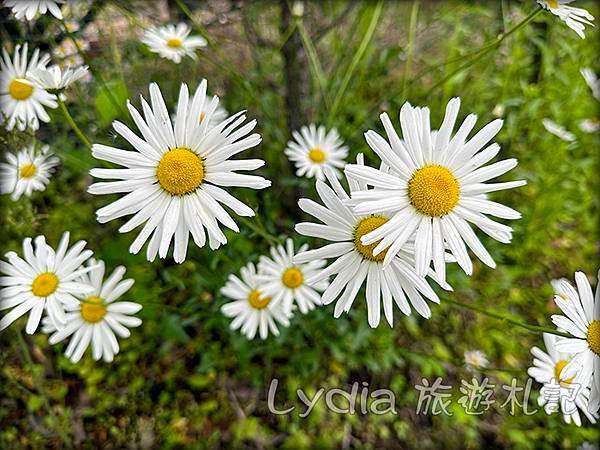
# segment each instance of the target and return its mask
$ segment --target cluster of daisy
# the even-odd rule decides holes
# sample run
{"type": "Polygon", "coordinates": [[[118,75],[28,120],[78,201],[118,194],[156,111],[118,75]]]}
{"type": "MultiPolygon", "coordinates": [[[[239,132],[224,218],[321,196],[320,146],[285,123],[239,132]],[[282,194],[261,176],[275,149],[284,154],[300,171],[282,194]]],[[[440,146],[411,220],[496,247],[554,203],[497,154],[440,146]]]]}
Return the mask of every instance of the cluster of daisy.
{"type": "Polygon", "coordinates": [[[131,315],[141,311],[141,305],[131,302],[116,301],[134,285],[133,279],[123,279],[125,267],[118,267],[105,280],[105,266],[103,262],[92,259],[92,250],[85,249],[86,241],[79,241],[69,247],[69,233],[65,231],[56,250],[47,244],[44,236],[23,239],[23,256],[11,251],[5,255],[7,261],[0,261],[0,271],[4,276],[0,277],[0,310],[11,310],[0,319],[0,331],[6,328],[19,318],[27,314],[26,332],[32,334],[37,330],[41,320],[43,333],[52,333],[49,343],[54,344],[69,338],[69,344],[64,354],[74,362],[78,362],[91,342],[93,358],[110,362],[120,349],[115,334],[123,338],[130,336],[129,327],[138,327],[142,320],[131,315]]]}
{"type": "Polygon", "coordinates": [[[546,351],[534,346],[531,351],[534,357],[533,366],[528,371],[529,375],[543,385],[538,401],[548,414],[561,411],[566,422],[581,425],[580,410],[592,424],[599,418],[600,402],[600,282],[596,289],[595,298],[587,277],[583,272],[575,272],[576,288],[566,279],[554,280],[552,284],[555,292],[554,301],[563,314],[552,315],[551,320],[563,336],[545,333],[543,337],[546,351]]]}

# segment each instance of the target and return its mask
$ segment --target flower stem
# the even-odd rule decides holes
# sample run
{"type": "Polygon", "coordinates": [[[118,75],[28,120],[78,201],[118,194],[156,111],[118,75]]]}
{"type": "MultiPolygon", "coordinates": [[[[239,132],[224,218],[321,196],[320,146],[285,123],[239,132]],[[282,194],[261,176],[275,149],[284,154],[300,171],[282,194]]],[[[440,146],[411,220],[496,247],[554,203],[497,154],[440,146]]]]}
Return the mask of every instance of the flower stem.
{"type": "Polygon", "coordinates": [[[495,39],[476,50],[470,54],[464,55],[459,58],[448,60],[421,73],[415,78],[418,79],[423,75],[431,70],[462,60],[467,59],[467,61],[458,67],[432,86],[427,93],[426,96],[430,95],[434,90],[443,85],[452,78],[458,74],[476,63],[489,53],[495,49],[508,37],[529,23],[538,15],[543,11],[543,8],[539,8],[533,11],[520,22],[504,33],[500,35],[495,39]]]}
{"type": "Polygon", "coordinates": [[[571,337],[570,335],[551,328],[525,323],[497,312],[487,310],[482,307],[471,304],[467,304],[449,299],[444,299],[444,302],[458,307],[472,310],[504,322],[526,329],[530,331],[553,334],[564,337],[571,337]]]}
{"type": "Polygon", "coordinates": [[[77,135],[78,137],[87,148],[91,148],[92,144],[91,143],[82,131],[78,126],[69,112],[64,102],[60,97],[60,94],[56,94],[56,98],[59,106],[63,114],[77,135]]]}
{"type": "Polygon", "coordinates": [[[264,227],[260,221],[259,225],[255,224],[252,220],[242,216],[240,216],[237,218],[257,234],[261,236],[271,244],[273,245],[277,245],[281,244],[280,240],[276,237],[269,233],[264,227]]]}

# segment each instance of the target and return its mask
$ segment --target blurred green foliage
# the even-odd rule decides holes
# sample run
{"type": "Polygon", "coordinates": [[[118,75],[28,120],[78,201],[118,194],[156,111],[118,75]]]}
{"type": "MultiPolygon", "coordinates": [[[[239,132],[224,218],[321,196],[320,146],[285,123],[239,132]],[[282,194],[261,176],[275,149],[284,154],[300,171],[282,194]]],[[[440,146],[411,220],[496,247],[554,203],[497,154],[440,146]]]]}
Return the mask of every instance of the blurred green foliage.
{"type": "MultiPolygon", "coordinates": [[[[362,293],[349,315],[333,320],[333,305],[304,316],[298,315],[279,338],[250,342],[230,329],[219,308],[226,300],[218,292],[228,274],[267,251],[270,244],[243,225],[239,234],[227,233],[229,244],[215,252],[190,245],[187,262],[177,266],[170,259],[148,263],[143,256],[126,252],[133,236],[118,234],[119,221],[99,225],[94,211],[111,200],[86,194],[89,169],[99,164],[81,144],[55,109],[50,124],[43,126],[36,136],[63,160],[46,191],[13,203],[6,195],[0,200],[2,251],[19,250],[22,238],[43,233],[53,245],[65,229],[71,231],[73,239],[84,239],[109,268],[123,263],[136,281],[127,298],[143,304],[143,325],[131,333],[112,364],[95,363],[89,354],[75,366],[62,355],[65,344],[50,346],[45,335],[22,336],[23,319],[0,334],[0,448],[30,448],[80,446],[84,448],[467,448],[574,449],[584,441],[598,441],[600,432],[587,422],[581,429],[565,425],[560,414],[511,415],[497,403],[482,416],[467,415],[458,403],[460,380],[486,376],[496,385],[497,402],[502,402],[500,386],[514,377],[524,386],[530,346],[542,344],[541,336],[444,303],[444,297],[477,304],[547,327],[554,309],[549,281],[581,270],[594,277],[599,262],[599,166],[598,135],[579,132],[578,120],[599,116],[598,106],[578,71],[585,66],[598,69],[598,31],[588,28],[582,41],[556,17],[544,12],[490,54],[430,92],[431,86],[462,64],[460,59],[518,22],[536,7],[533,2],[448,2],[386,2],[378,13],[376,3],[362,2],[349,9],[345,2],[306,3],[300,25],[311,57],[302,59],[309,78],[301,80],[309,95],[302,99],[306,120],[336,126],[352,151],[349,160],[362,151],[371,165],[379,162],[362,138],[366,129],[382,130],[377,114],[385,110],[395,119],[403,102],[430,106],[433,124],[440,123],[446,101],[456,95],[463,99],[461,115],[479,114],[478,129],[500,112],[506,124],[496,140],[503,146],[502,158],[517,157],[520,165],[504,179],[527,179],[527,187],[494,194],[494,199],[522,211],[523,219],[512,223],[515,238],[510,246],[482,238],[498,265],[495,271],[477,263],[471,279],[453,267],[448,275],[455,292],[442,294],[430,320],[397,315],[395,327],[368,328],[362,293]],[[353,382],[367,382],[372,390],[389,387],[396,395],[397,415],[342,415],[329,412],[321,401],[306,419],[295,389],[302,389],[311,397],[320,387],[350,389],[353,382]],[[416,415],[417,383],[440,376],[453,387],[452,417],[416,415]],[[472,373],[463,365],[463,351],[480,348],[489,356],[493,370],[472,373]],[[267,390],[274,377],[279,379],[276,406],[297,406],[293,413],[278,417],[267,410],[267,390]],[[571,145],[544,131],[541,120],[547,116],[578,135],[571,145]],[[331,101],[340,96],[336,114],[330,115],[331,101]],[[457,62],[432,68],[442,61],[458,58],[457,62]]],[[[268,161],[262,173],[274,183],[268,191],[239,190],[235,195],[258,210],[258,219],[270,233],[304,242],[292,229],[302,215],[296,205],[299,196],[316,197],[312,181],[297,178],[282,151],[291,133],[286,124],[281,48],[286,32],[280,30],[280,4],[269,2],[210,2],[205,6],[193,1],[187,2],[211,39],[211,47],[177,66],[148,52],[138,40],[139,27],[155,17],[152,2],[109,2],[91,24],[101,30],[88,53],[116,98],[138,104],[150,81],[157,81],[172,109],[181,81],[195,87],[203,77],[231,113],[245,108],[257,120],[263,143],[248,154],[268,161]]],[[[129,147],[110,130],[110,121],[119,116],[103,87],[93,81],[69,92],[70,111],[92,141],[129,147]]],[[[41,27],[16,26],[10,38],[42,44],[59,30],[51,18],[43,18],[41,27]]],[[[33,137],[13,134],[1,138],[4,150],[16,150],[33,137]]],[[[170,12],[172,21],[186,20],[174,1],[170,12]]],[[[597,17],[600,11],[593,2],[579,1],[597,17]]]]}

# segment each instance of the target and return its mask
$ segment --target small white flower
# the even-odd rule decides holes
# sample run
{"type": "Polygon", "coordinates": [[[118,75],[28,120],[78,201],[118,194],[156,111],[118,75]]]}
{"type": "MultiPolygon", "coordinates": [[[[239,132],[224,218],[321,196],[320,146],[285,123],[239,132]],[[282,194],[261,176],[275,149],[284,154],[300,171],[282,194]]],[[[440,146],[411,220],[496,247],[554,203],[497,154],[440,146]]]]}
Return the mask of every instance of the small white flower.
{"type": "Polygon", "coordinates": [[[460,98],[454,98],[448,102],[443,122],[437,133],[431,133],[429,108],[414,107],[405,102],[399,113],[403,139],[398,136],[386,112],[380,116],[388,141],[374,131],[368,131],[365,135],[367,143],[382,160],[382,164],[388,171],[349,163],[344,169],[348,178],[361,182],[374,189],[352,192],[352,199],[349,203],[358,215],[383,214],[389,216],[389,221],[361,237],[361,244],[368,245],[378,242],[373,251],[374,256],[387,252],[382,264],[386,267],[411,238],[415,244],[415,266],[420,276],[425,276],[432,260],[439,278],[444,283],[446,260],[443,253],[446,246],[466,274],[472,274],[473,266],[467,247],[486,265],[495,269],[494,260],[471,228],[472,224],[499,242],[508,243],[512,240],[512,228],[488,218],[487,215],[512,220],[522,217],[518,211],[486,198],[489,193],[525,185],[525,181],[486,183],[517,166],[517,160],[513,158],[486,165],[497,156],[501,148],[497,143],[490,143],[502,127],[504,121],[497,119],[488,124],[467,140],[478,119],[473,113],[467,116],[455,134],[454,129],[460,106],[460,98]]]}
{"type": "Polygon", "coordinates": [[[558,124],[550,119],[544,118],[542,121],[544,128],[550,133],[558,137],[562,140],[569,142],[572,142],[576,140],[575,135],[567,130],[562,126],[558,124]]]}
{"type": "MultiPolygon", "coordinates": [[[[301,313],[305,314],[314,309],[316,305],[321,305],[321,292],[328,287],[328,280],[321,280],[317,282],[307,282],[318,273],[325,263],[325,260],[315,260],[308,263],[294,263],[293,258],[295,254],[293,240],[287,239],[285,248],[280,245],[270,249],[272,259],[266,256],[261,256],[259,264],[259,273],[257,278],[265,295],[271,298],[275,304],[282,302],[285,310],[291,311],[294,303],[298,306],[301,313]]],[[[309,246],[305,244],[298,249],[299,253],[307,250],[309,246]]]]}
{"type": "Polygon", "coordinates": [[[36,131],[39,127],[39,120],[49,123],[50,119],[43,107],[55,108],[58,106],[55,100],[55,96],[45,90],[34,85],[32,81],[27,77],[27,72],[40,66],[45,67],[50,58],[46,53],[40,57],[40,51],[36,49],[28,61],[28,44],[26,43],[22,46],[18,44],[15,49],[12,61],[6,49],[2,50],[3,57],[0,61],[0,111],[6,122],[5,126],[10,132],[15,126],[22,131],[28,127],[36,131]]]}
{"type": "Polygon", "coordinates": [[[297,176],[305,176],[308,178],[316,178],[320,180],[324,180],[324,168],[329,167],[335,169],[335,172],[339,179],[339,169],[345,166],[344,158],[348,156],[348,148],[344,145],[335,128],[327,132],[325,126],[320,126],[317,128],[313,123],[308,126],[304,126],[298,131],[293,132],[294,141],[289,141],[285,153],[290,160],[295,163],[297,176]]]}
{"type": "Polygon", "coordinates": [[[484,352],[480,350],[472,350],[464,352],[464,361],[466,365],[475,368],[487,368],[489,364],[489,360],[487,358],[484,352]]]}
{"type": "MultiPolygon", "coordinates": [[[[439,298],[423,277],[416,274],[414,267],[414,247],[411,241],[392,259],[388,268],[384,270],[383,262],[386,252],[375,255],[373,251],[377,243],[366,245],[362,244],[362,237],[375,229],[388,222],[389,217],[385,215],[356,214],[347,204],[349,196],[331,170],[326,170],[325,175],[329,185],[319,179],[315,185],[323,205],[308,199],[298,200],[299,207],[322,223],[298,223],[294,229],[300,234],[321,239],[331,242],[320,248],[299,253],[293,260],[297,264],[315,261],[319,261],[324,258],[336,260],[307,281],[312,282],[324,280],[335,274],[334,279],[322,296],[322,303],[327,305],[337,300],[334,311],[334,317],[339,318],[343,312],[349,311],[362,286],[366,283],[366,300],[369,326],[376,327],[380,323],[382,303],[385,317],[391,327],[393,324],[393,307],[395,303],[405,315],[411,314],[411,306],[424,318],[431,317],[431,311],[425,299],[439,304],[439,298]]],[[[349,179],[351,194],[366,189],[366,184],[349,179]]],[[[363,154],[357,157],[358,166],[363,167],[363,154]]],[[[443,288],[450,289],[448,285],[444,283],[443,288]]]]}
{"type": "Polygon", "coordinates": [[[256,268],[252,262],[241,269],[241,279],[231,273],[226,284],[220,291],[223,295],[234,300],[223,305],[221,311],[226,317],[233,318],[230,327],[234,330],[241,329],[241,333],[249,339],[254,339],[258,330],[261,339],[266,339],[269,333],[278,336],[279,332],[278,325],[285,327],[289,326],[292,314],[290,310],[285,311],[283,302],[275,303],[264,292],[257,277],[256,268]]]}
{"type": "Polygon", "coordinates": [[[134,152],[99,144],[93,144],[92,154],[95,158],[124,166],[119,169],[94,168],[90,173],[93,177],[111,180],[92,184],[87,191],[96,195],[120,193],[126,195],[97,211],[98,222],[103,223],[125,216],[134,216],[120,228],[120,232],[131,231],[144,224],[130,248],[130,253],[138,253],[148,240],[147,259],[152,262],[158,254],[160,258],[165,258],[174,240],[173,258],[177,262],[185,261],[190,233],[197,247],[203,247],[207,241],[212,250],[228,242],[220,227],[220,223],[237,232],[238,226],[223,206],[228,207],[240,216],[253,217],[255,212],[221,187],[244,187],[262,190],[272,184],[262,177],[237,172],[254,170],[264,165],[264,161],[259,159],[229,159],[245,150],[257,146],[261,141],[260,135],[251,132],[256,125],[255,119],[244,125],[246,117],[242,111],[212,127],[208,126],[218,105],[218,97],[211,98],[206,96],[207,83],[204,79],[191,99],[186,84],[181,85],[175,122],[172,123],[160,90],[156,82],[150,85],[151,106],[142,98],[144,117],[128,102],[128,108],[143,137],[137,135],[122,122],[113,122],[114,129],[133,146],[134,152]],[[206,111],[205,120],[200,121],[201,111],[206,111]]]}
{"type": "Polygon", "coordinates": [[[543,384],[538,401],[539,405],[544,407],[547,414],[552,414],[560,409],[566,423],[574,422],[577,426],[581,426],[581,421],[579,410],[585,414],[592,424],[596,423],[598,416],[589,409],[589,401],[590,391],[586,385],[582,385],[577,377],[571,377],[566,374],[565,368],[569,362],[571,355],[558,351],[556,335],[544,333],[543,337],[547,353],[537,347],[532,347],[531,352],[534,357],[533,366],[528,369],[528,374],[538,382],[543,384]]]}
{"type": "Polygon", "coordinates": [[[171,60],[176,63],[180,63],[183,57],[188,56],[196,60],[195,49],[207,46],[207,42],[202,36],[189,36],[191,29],[186,23],[180,23],[177,25],[170,24],[162,27],[153,28],[145,32],[142,41],[149,47],[152,52],[157,53],[163,58],[171,60]]]}
{"type": "Polygon", "coordinates": [[[27,72],[27,77],[40,88],[50,91],[59,91],[64,89],[73,83],[85,77],[88,73],[88,67],[86,66],[79,67],[74,69],[70,67],[62,71],[60,67],[55,65],[48,68],[44,67],[39,67],[27,72]]]}
{"type": "Polygon", "coordinates": [[[594,133],[600,130],[600,120],[596,118],[590,118],[588,119],[584,119],[580,120],[578,124],[581,131],[585,132],[586,133],[594,133]]]}
{"type": "MultiPolygon", "coordinates": [[[[84,65],[84,61],[77,49],[77,47],[71,38],[65,39],[52,49],[53,60],[58,62],[58,65],[63,68],[66,67],[79,67],[84,65]]],[[[84,51],[89,50],[89,43],[86,39],[76,38],[77,45],[84,51]]],[[[90,71],[85,78],[86,80],[90,78],[90,71]]]]}
{"type": "Polygon", "coordinates": [[[16,19],[22,19],[24,16],[27,20],[31,20],[38,14],[44,14],[48,11],[55,17],[59,19],[63,19],[59,4],[65,3],[65,0],[4,0],[4,6],[7,7],[12,8],[12,12],[15,16],[16,19]]]}
{"type": "Polygon", "coordinates": [[[591,90],[593,95],[596,99],[600,101],[600,80],[591,68],[581,68],[580,72],[591,90]]]}
{"type": "Polygon", "coordinates": [[[54,167],[59,164],[58,158],[52,156],[48,151],[49,147],[46,144],[38,153],[32,144],[31,146],[18,152],[16,155],[11,153],[6,154],[7,163],[0,163],[0,193],[4,194],[11,193],[12,200],[17,200],[23,195],[30,197],[33,191],[44,191],[49,182],[49,177],[54,171],[54,167]]]}
{"type": "Polygon", "coordinates": [[[585,9],[567,6],[575,0],[537,0],[537,3],[558,17],[564,22],[583,39],[585,39],[584,30],[586,25],[594,26],[591,21],[595,18],[585,9]]]}
{"type": "Polygon", "coordinates": [[[81,264],[93,255],[91,250],[84,250],[86,241],[77,241],[69,250],[69,232],[64,232],[56,252],[46,242],[44,236],[35,237],[35,251],[32,245],[32,239],[28,237],[23,240],[24,260],[14,252],[8,252],[5,256],[9,262],[0,261],[0,272],[6,275],[0,279],[0,310],[14,308],[0,320],[0,331],[25,314],[30,312],[26,327],[27,333],[32,334],[37,328],[44,309],[55,328],[62,329],[66,323],[64,307],[75,306],[79,303],[75,296],[88,294],[94,288],[79,281],[80,276],[93,268],[81,268],[81,264]]]}
{"type": "Polygon", "coordinates": [[[134,283],[133,279],[123,279],[126,269],[122,266],[117,267],[108,278],[104,281],[105,267],[104,262],[91,259],[88,264],[91,270],[82,276],[78,281],[94,288],[84,296],[77,296],[81,301],[66,307],[66,325],[59,331],[47,317],[43,319],[43,333],[53,333],[49,339],[50,344],[55,344],[72,335],[69,343],[64,354],[74,363],[78,363],[91,342],[93,357],[96,361],[101,358],[106,362],[111,362],[120,349],[115,334],[122,338],[126,338],[130,336],[129,328],[139,326],[142,322],[139,318],[130,316],[141,310],[142,306],[137,303],[125,301],[114,302],[129,290],[134,283]]]}
{"type": "Polygon", "coordinates": [[[565,368],[565,377],[571,377],[577,374],[582,384],[586,385],[591,382],[590,411],[594,413],[600,411],[600,287],[597,287],[595,298],[586,275],[582,272],[575,272],[575,278],[577,290],[565,280],[560,280],[560,289],[557,289],[554,300],[564,315],[552,315],[552,320],[559,330],[570,334],[573,338],[559,338],[556,343],[556,348],[562,352],[574,355],[572,359],[565,368]]]}

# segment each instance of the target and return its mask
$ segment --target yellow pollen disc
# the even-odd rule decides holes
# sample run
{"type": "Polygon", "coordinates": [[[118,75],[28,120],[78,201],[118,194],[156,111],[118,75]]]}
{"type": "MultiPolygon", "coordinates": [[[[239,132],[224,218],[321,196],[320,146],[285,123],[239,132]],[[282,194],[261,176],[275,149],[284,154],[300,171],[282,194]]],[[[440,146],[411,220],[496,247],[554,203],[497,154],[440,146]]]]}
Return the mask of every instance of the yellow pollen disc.
{"type": "Polygon", "coordinates": [[[159,162],[156,173],[159,183],[165,190],[174,195],[184,195],[194,191],[199,187],[204,178],[204,165],[202,159],[188,148],[176,148],[165,153],[159,162]]]}
{"type": "Polygon", "coordinates": [[[295,267],[292,267],[285,270],[282,276],[282,281],[285,286],[289,288],[293,289],[297,288],[302,285],[303,281],[303,276],[302,271],[295,267]]]}
{"type": "Polygon", "coordinates": [[[574,377],[571,377],[565,380],[561,379],[560,375],[561,375],[562,371],[564,368],[568,363],[568,361],[562,360],[561,360],[556,363],[554,371],[555,379],[557,383],[558,381],[561,385],[566,386],[570,384],[573,381],[574,377]]]}
{"type": "Polygon", "coordinates": [[[206,114],[203,112],[201,112],[200,114],[200,118],[199,120],[201,124],[205,118],[206,114]]]}
{"type": "Polygon", "coordinates": [[[460,190],[459,182],[447,168],[439,165],[429,165],[421,168],[415,171],[408,183],[408,195],[411,203],[416,210],[424,215],[434,217],[441,217],[451,212],[458,202],[459,198],[460,190]]]}
{"type": "Polygon", "coordinates": [[[12,80],[9,85],[8,90],[10,95],[16,100],[25,100],[31,96],[33,92],[33,87],[27,80],[18,78],[12,80]]]}
{"type": "Polygon", "coordinates": [[[271,300],[270,296],[261,298],[261,294],[258,290],[254,289],[250,293],[248,297],[248,301],[251,306],[256,309],[264,309],[268,305],[271,300]]]}
{"type": "Polygon", "coordinates": [[[177,38],[171,38],[167,40],[167,46],[171,48],[181,48],[183,43],[181,39],[177,38]]]}
{"type": "Polygon", "coordinates": [[[20,167],[19,172],[21,178],[28,178],[32,177],[36,174],[37,170],[36,166],[33,164],[29,163],[20,167]]]}
{"type": "Polygon", "coordinates": [[[548,0],[547,2],[549,7],[552,8],[558,8],[559,6],[558,1],[556,0],[548,0]]]}
{"type": "Polygon", "coordinates": [[[377,262],[381,262],[386,257],[387,249],[375,256],[373,254],[373,250],[378,244],[378,242],[368,245],[362,245],[361,238],[365,235],[376,229],[388,221],[386,217],[375,215],[361,219],[354,228],[353,239],[355,248],[366,260],[377,262]]]}
{"type": "Polygon", "coordinates": [[[600,320],[595,320],[590,323],[586,336],[586,339],[590,350],[598,356],[600,356],[600,320]]]}
{"type": "Polygon", "coordinates": [[[59,279],[54,273],[50,272],[45,272],[40,274],[36,277],[32,283],[31,289],[33,294],[38,297],[47,297],[53,293],[54,293],[57,288],[59,283],[59,279]]]}
{"type": "Polygon", "coordinates": [[[315,163],[322,163],[326,160],[326,155],[324,151],[317,147],[315,147],[310,149],[308,155],[311,160],[315,163]]]}
{"type": "Polygon", "coordinates": [[[91,296],[81,302],[81,315],[84,320],[89,323],[96,323],[102,320],[106,314],[107,310],[103,300],[99,297],[95,296],[91,296]]]}

